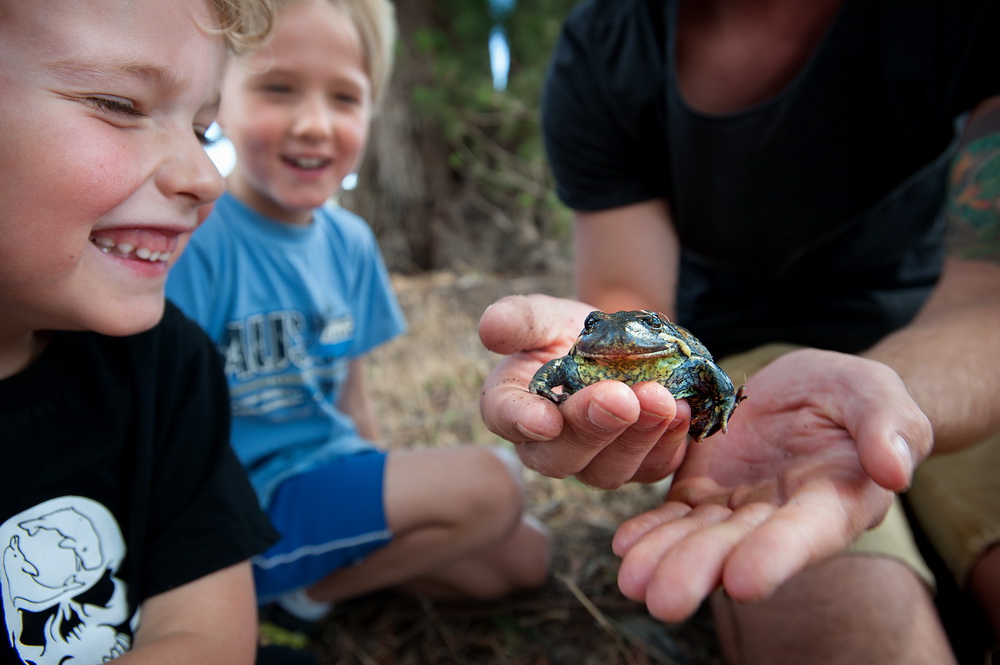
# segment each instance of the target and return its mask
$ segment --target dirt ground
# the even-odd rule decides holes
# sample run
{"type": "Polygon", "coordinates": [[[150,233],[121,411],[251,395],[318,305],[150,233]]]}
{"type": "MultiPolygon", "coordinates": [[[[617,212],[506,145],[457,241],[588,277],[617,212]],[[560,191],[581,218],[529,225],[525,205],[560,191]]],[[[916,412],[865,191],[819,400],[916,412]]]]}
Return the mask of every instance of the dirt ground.
{"type": "MultiPolygon", "coordinates": [[[[323,663],[333,665],[515,664],[520,665],[715,665],[721,663],[711,623],[703,610],[682,626],[665,626],[649,618],[642,606],[624,598],[616,588],[617,560],[609,546],[617,524],[658,501],[661,489],[638,486],[607,492],[594,490],[572,480],[557,481],[528,472],[529,510],[547,524],[554,536],[553,576],[542,590],[495,604],[479,605],[423,602],[391,595],[380,595],[339,605],[325,624],[317,651],[323,663]]],[[[498,359],[482,347],[475,329],[483,309],[500,296],[515,293],[543,292],[558,295],[569,293],[569,274],[514,278],[438,273],[393,278],[409,324],[408,334],[378,350],[369,362],[370,380],[377,401],[386,443],[396,449],[502,442],[483,427],[478,412],[478,396],[483,380],[498,359]]]]}

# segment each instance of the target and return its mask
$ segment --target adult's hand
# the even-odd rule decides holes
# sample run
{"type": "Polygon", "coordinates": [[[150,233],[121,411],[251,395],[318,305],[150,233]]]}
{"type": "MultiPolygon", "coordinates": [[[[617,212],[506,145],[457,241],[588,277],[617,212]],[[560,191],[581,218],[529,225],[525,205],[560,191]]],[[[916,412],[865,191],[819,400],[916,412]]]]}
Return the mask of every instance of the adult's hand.
{"type": "Polygon", "coordinates": [[[481,396],[481,413],[486,426],[493,432],[514,443],[524,465],[551,477],[562,478],[574,475],[591,486],[610,489],[630,481],[653,482],[672,472],[682,459],[690,411],[684,402],[677,403],[663,385],[645,382],[632,387],[617,381],[602,381],[575,393],[559,407],[543,397],[528,393],[528,384],[542,363],[566,354],[579,334],[586,317],[594,308],[580,302],[541,295],[504,297],[486,309],[479,324],[479,334],[486,347],[505,356],[488,377],[481,396]]]}
{"type": "Polygon", "coordinates": [[[803,350],[784,355],[757,373],[747,384],[747,397],[729,423],[729,435],[718,435],[690,447],[662,506],[629,520],[618,529],[613,547],[622,560],[618,582],[625,596],[645,602],[651,614],[665,621],[680,621],[690,615],[709,594],[721,585],[738,602],[764,598],[806,566],[842,551],[865,530],[881,522],[895,493],[908,487],[914,466],[929,454],[933,440],[930,423],[911,398],[899,376],[884,364],[854,356],[814,350],[803,350]]]}

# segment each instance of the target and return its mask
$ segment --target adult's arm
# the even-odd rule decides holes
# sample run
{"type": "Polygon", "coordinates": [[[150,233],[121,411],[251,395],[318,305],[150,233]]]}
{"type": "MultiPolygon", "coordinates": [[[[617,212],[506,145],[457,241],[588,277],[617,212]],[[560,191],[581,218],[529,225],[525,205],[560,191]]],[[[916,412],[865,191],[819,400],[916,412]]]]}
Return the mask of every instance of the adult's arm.
{"type": "Polygon", "coordinates": [[[916,402],[931,421],[934,432],[934,451],[938,453],[950,452],[975,444],[1000,428],[1000,340],[1000,266],[989,262],[952,259],[947,262],[944,274],[931,299],[911,325],[889,336],[863,355],[891,366],[900,375],[916,402]]]}
{"type": "MultiPolygon", "coordinates": [[[[1000,266],[996,261],[974,260],[957,256],[950,259],[932,297],[910,325],[884,339],[864,355],[890,365],[901,377],[934,427],[935,452],[946,453],[972,445],[1000,429],[1000,402],[995,398],[1000,390],[1000,266]]],[[[962,228],[972,239],[961,253],[1000,257],[1000,97],[982,102],[970,118],[952,170],[948,204],[951,223],[962,228]]]]}
{"type": "Polygon", "coordinates": [[[679,265],[679,244],[666,201],[655,199],[627,206],[599,211],[574,211],[574,279],[578,298],[604,311],[650,309],[674,317],[679,265]]]}

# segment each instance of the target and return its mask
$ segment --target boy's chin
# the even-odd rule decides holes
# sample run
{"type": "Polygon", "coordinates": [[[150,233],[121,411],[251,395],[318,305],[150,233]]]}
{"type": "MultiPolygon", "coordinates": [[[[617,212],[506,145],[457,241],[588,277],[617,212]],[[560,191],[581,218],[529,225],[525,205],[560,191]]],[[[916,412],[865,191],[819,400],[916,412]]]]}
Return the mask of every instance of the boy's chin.
{"type": "Polygon", "coordinates": [[[163,319],[165,301],[162,296],[158,298],[144,298],[139,302],[132,302],[124,303],[118,309],[117,316],[109,312],[105,315],[96,318],[87,328],[101,334],[118,337],[129,336],[147,331],[156,326],[163,319]]]}

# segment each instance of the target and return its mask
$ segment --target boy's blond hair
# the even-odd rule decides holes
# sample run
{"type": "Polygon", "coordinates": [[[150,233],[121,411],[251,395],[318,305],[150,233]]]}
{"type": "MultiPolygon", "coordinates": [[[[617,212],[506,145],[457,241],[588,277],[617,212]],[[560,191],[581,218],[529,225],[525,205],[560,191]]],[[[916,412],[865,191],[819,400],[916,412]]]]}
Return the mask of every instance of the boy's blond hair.
{"type": "MultiPolygon", "coordinates": [[[[241,53],[251,49],[263,42],[272,27],[274,8],[274,0],[212,0],[220,25],[218,32],[224,36],[233,52],[241,53]]],[[[4,18],[6,11],[5,3],[0,3],[0,19],[4,18]]]]}
{"type": "Polygon", "coordinates": [[[224,35],[233,51],[241,53],[258,46],[266,37],[273,23],[273,0],[212,0],[217,12],[220,24],[219,32],[224,35]]]}
{"type": "MultiPolygon", "coordinates": [[[[364,62],[372,86],[372,104],[377,108],[384,94],[392,71],[397,30],[394,6],[389,0],[317,0],[328,2],[342,10],[356,28],[360,37],[364,62]]],[[[275,5],[279,9],[304,0],[275,0],[275,5]]]]}

